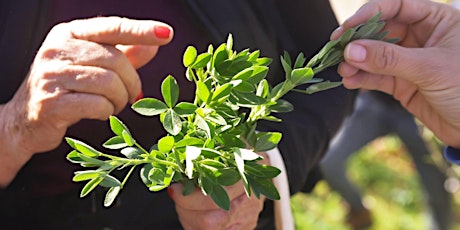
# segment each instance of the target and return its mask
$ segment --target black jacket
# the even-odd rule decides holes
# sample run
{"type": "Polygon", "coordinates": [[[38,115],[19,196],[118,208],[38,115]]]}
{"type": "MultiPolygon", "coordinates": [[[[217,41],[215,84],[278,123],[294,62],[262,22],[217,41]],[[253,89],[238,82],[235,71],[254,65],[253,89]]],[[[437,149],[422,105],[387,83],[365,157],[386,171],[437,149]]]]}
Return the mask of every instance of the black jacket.
{"type": "MultiPolygon", "coordinates": [[[[139,70],[141,76],[158,72],[161,76],[142,77],[145,96],[159,96],[157,89],[163,77],[171,73],[178,79],[182,98],[190,98],[194,90],[187,90],[188,81],[182,80],[183,68],[162,69],[166,59],[180,67],[181,50],[190,43],[204,51],[208,43],[221,44],[229,32],[233,34],[236,48],[260,49],[263,55],[275,59],[270,67],[269,79],[273,84],[282,80],[284,76],[278,57],[285,50],[293,56],[303,51],[310,58],[329,40],[330,33],[338,26],[328,1],[321,0],[295,0],[283,1],[265,0],[249,1],[241,0],[223,1],[185,0],[180,1],[145,1],[168,6],[183,11],[183,19],[171,19],[176,35],[172,43],[162,48],[153,62],[139,70]],[[198,30],[190,39],[186,32],[190,26],[198,30]]],[[[91,198],[83,199],[78,198],[79,184],[71,183],[72,172],[78,168],[64,160],[69,148],[65,143],[49,153],[36,155],[22,170],[10,186],[0,193],[0,222],[12,224],[16,227],[57,227],[83,228],[99,226],[165,229],[179,229],[173,204],[164,192],[150,193],[141,182],[132,179],[119,198],[119,203],[109,209],[102,208],[103,194],[94,193],[91,198]],[[129,218],[123,218],[127,213],[131,214],[129,218]],[[55,221],[49,222],[50,217],[55,221]]],[[[331,138],[341,124],[345,116],[351,111],[355,93],[341,87],[312,95],[292,93],[285,98],[295,106],[294,112],[276,115],[283,119],[282,123],[261,122],[260,130],[276,130],[283,133],[283,138],[279,146],[287,168],[291,191],[295,193],[306,187],[311,188],[317,180],[315,167],[323,155],[331,138]]],[[[56,22],[52,1],[31,1],[5,0],[0,3],[0,63],[2,70],[0,81],[0,100],[2,104],[9,101],[26,75],[35,53],[49,30],[56,22]]],[[[151,130],[161,130],[160,123],[136,115],[128,108],[119,115],[137,135],[137,140],[148,146],[165,133],[156,133],[151,130]]],[[[107,122],[85,120],[70,128],[66,135],[82,139],[98,147],[110,135],[107,122]]],[[[107,7],[95,6],[92,12],[80,15],[74,12],[68,12],[68,18],[115,14],[123,16],[144,18],[143,11],[132,12],[117,6],[107,7]]],[[[273,229],[272,203],[268,200],[260,219],[260,229],[273,229]]],[[[318,76],[332,80],[340,80],[334,68],[323,72],[318,76]]],[[[115,5],[125,3],[114,1],[115,5]]],[[[160,15],[156,19],[162,20],[160,15]]]]}

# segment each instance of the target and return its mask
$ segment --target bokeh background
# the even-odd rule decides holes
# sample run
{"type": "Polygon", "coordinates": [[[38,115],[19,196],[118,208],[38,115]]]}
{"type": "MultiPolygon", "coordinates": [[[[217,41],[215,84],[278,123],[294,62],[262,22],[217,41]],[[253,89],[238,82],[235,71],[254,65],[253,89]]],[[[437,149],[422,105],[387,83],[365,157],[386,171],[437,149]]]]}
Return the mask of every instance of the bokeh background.
{"type": "MultiPolygon", "coordinates": [[[[389,135],[375,140],[355,154],[349,160],[347,173],[353,182],[362,190],[364,204],[372,213],[373,225],[368,229],[375,230],[429,230],[427,209],[424,200],[423,194],[416,170],[410,158],[398,137],[393,135],[389,135]]],[[[320,181],[312,193],[306,194],[300,193],[293,196],[291,202],[297,229],[302,230],[311,229],[332,230],[343,230],[350,229],[345,222],[348,208],[338,193],[331,190],[325,181],[320,181]]],[[[445,189],[453,195],[452,207],[453,211],[453,223],[452,230],[460,230],[460,185],[459,181],[460,175],[460,167],[451,165],[444,161],[442,154],[443,147],[429,131],[420,126],[423,136],[430,145],[432,162],[445,171],[449,178],[445,183],[445,189]]],[[[335,12],[340,23],[356,11],[366,1],[360,0],[330,0],[335,12]]],[[[439,1],[446,4],[454,4],[451,0],[439,1]]]]}

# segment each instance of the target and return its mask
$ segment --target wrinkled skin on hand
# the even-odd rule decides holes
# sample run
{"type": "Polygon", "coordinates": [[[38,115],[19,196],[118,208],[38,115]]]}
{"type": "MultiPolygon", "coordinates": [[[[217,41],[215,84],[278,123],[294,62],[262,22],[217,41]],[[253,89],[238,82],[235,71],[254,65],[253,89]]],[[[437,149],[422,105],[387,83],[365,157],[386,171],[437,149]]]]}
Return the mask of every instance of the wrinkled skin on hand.
{"type": "MultiPolygon", "coordinates": [[[[241,182],[226,188],[231,201],[231,206],[229,212],[218,207],[210,198],[206,196],[197,188],[192,194],[185,196],[182,195],[182,186],[179,184],[174,184],[169,188],[176,207],[176,211],[185,230],[212,230],[226,230],[249,229],[255,229],[259,215],[263,208],[264,196],[258,199],[253,195],[247,197],[241,182]]],[[[268,156],[264,153],[259,153],[265,158],[258,163],[265,164],[269,164],[268,156]]]]}
{"type": "Polygon", "coordinates": [[[36,55],[27,77],[11,101],[0,107],[0,114],[4,119],[0,126],[0,130],[5,138],[2,142],[2,146],[6,146],[0,154],[0,160],[5,163],[0,165],[0,186],[6,186],[14,177],[16,173],[30,158],[33,154],[53,149],[61,143],[68,127],[82,119],[93,119],[106,120],[110,115],[119,113],[128,102],[133,103],[141,92],[141,82],[136,70],[154,57],[159,46],[167,44],[172,39],[172,28],[165,24],[160,22],[146,20],[142,21],[116,17],[100,17],[69,22],[56,25],[49,33],[36,55]],[[157,37],[155,32],[158,28],[163,29],[169,29],[170,33],[168,38],[157,37]]]}
{"type": "Polygon", "coordinates": [[[389,38],[398,38],[402,40],[397,44],[391,44],[377,41],[365,40],[358,40],[348,44],[344,52],[345,60],[339,67],[339,72],[342,77],[345,87],[353,89],[359,88],[383,91],[394,96],[406,109],[412,113],[446,144],[460,149],[460,65],[458,65],[460,58],[460,11],[448,5],[422,0],[374,0],[364,5],[340,27],[331,35],[332,40],[336,38],[346,29],[364,22],[378,12],[382,12],[381,19],[387,22],[385,30],[391,30],[389,38]]]}

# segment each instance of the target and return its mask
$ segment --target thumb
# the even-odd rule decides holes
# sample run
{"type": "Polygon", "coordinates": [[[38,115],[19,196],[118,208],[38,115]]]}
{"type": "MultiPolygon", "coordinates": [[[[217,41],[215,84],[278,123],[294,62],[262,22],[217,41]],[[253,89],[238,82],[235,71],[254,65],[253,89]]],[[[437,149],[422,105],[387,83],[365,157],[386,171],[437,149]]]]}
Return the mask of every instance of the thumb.
{"type": "Polygon", "coordinates": [[[428,55],[426,50],[418,48],[408,48],[385,42],[372,40],[359,40],[349,43],[346,47],[344,53],[345,61],[349,64],[364,71],[374,74],[390,75],[402,78],[410,81],[414,81],[422,75],[426,75],[425,71],[429,71],[433,68],[426,68],[426,64],[433,65],[433,54],[428,55]]]}

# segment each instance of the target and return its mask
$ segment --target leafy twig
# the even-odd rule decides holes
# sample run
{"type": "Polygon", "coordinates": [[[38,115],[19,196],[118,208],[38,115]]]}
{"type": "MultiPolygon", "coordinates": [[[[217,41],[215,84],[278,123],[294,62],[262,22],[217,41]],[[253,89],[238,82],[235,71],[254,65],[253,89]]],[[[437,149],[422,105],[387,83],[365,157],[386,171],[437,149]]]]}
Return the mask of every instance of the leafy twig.
{"type": "Polygon", "coordinates": [[[271,113],[288,112],[293,110],[293,105],[281,98],[288,92],[295,91],[309,94],[338,86],[341,82],[331,82],[313,78],[315,74],[342,61],[344,48],[350,41],[362,38],[384,40],[387,32],[380,32],[386,23],[379,20],[380,13],[361,26],[347,30],[338,40],[328,42],[319,53],[305,65],[306,60],[303,54],[299,54],[293,64],[289,55],[285,53],[280,59],[286,75],[285,80],[272,88],[265,79],[271,59],[259,56],[261,52],[245,50],[237,52],[232,49],[233,39],[230,34],[226,42],[215,48],[211,44],[206,52],[199,54],[193,46],[187,48],[183,57],[183,63],[186,68],[185,77],[196,84],[196,94],[193,102],[178,102],[180,90],[174,76],[167,76],[161,84],[162,100],[155,98],[143,98],[131,106],[133,110],[145,116],[158,116],[168,134],[160,139],[148,150],[138,144],[127,127],[115,116],[110,116],[110,126],[115,136],[106,141],[103,145],[106,149],[119,150],[122,156],[103,153],[76,139],[66,138],[67,142],[74,150],[67,155],[68,160],[90,169],[76,172],[73,180],[77,182],[88,181],[81,191],[81,197],[85,196],[98,186],[109,187],[104,204],[110,206],[136,167],[141,165],[140,176],[150,191],[160,191],[176,181],[184,184],[183,194],[190,194],[197,185],[205,195],[209,195],[218,206],[226,210],[230,209],[230,201],[224,187],[232,185],[241,180],[248,196],[253,193],[259,198],[261,194],[270,199],[279,199],[279,194],[271,180],[279,174],[280,170],[274,167],[257,163],[262,157],[256,153],[275,148],[281,139],[281,133],[273,132],[256,132],[255,128],[258,120],[282,121],[271,113]],[[115,170],[125,169],[130,168],[122,182],[110,174],[115,170]],[[305,91],[294,88],[305,83],[310,85],[305,91]]]}

